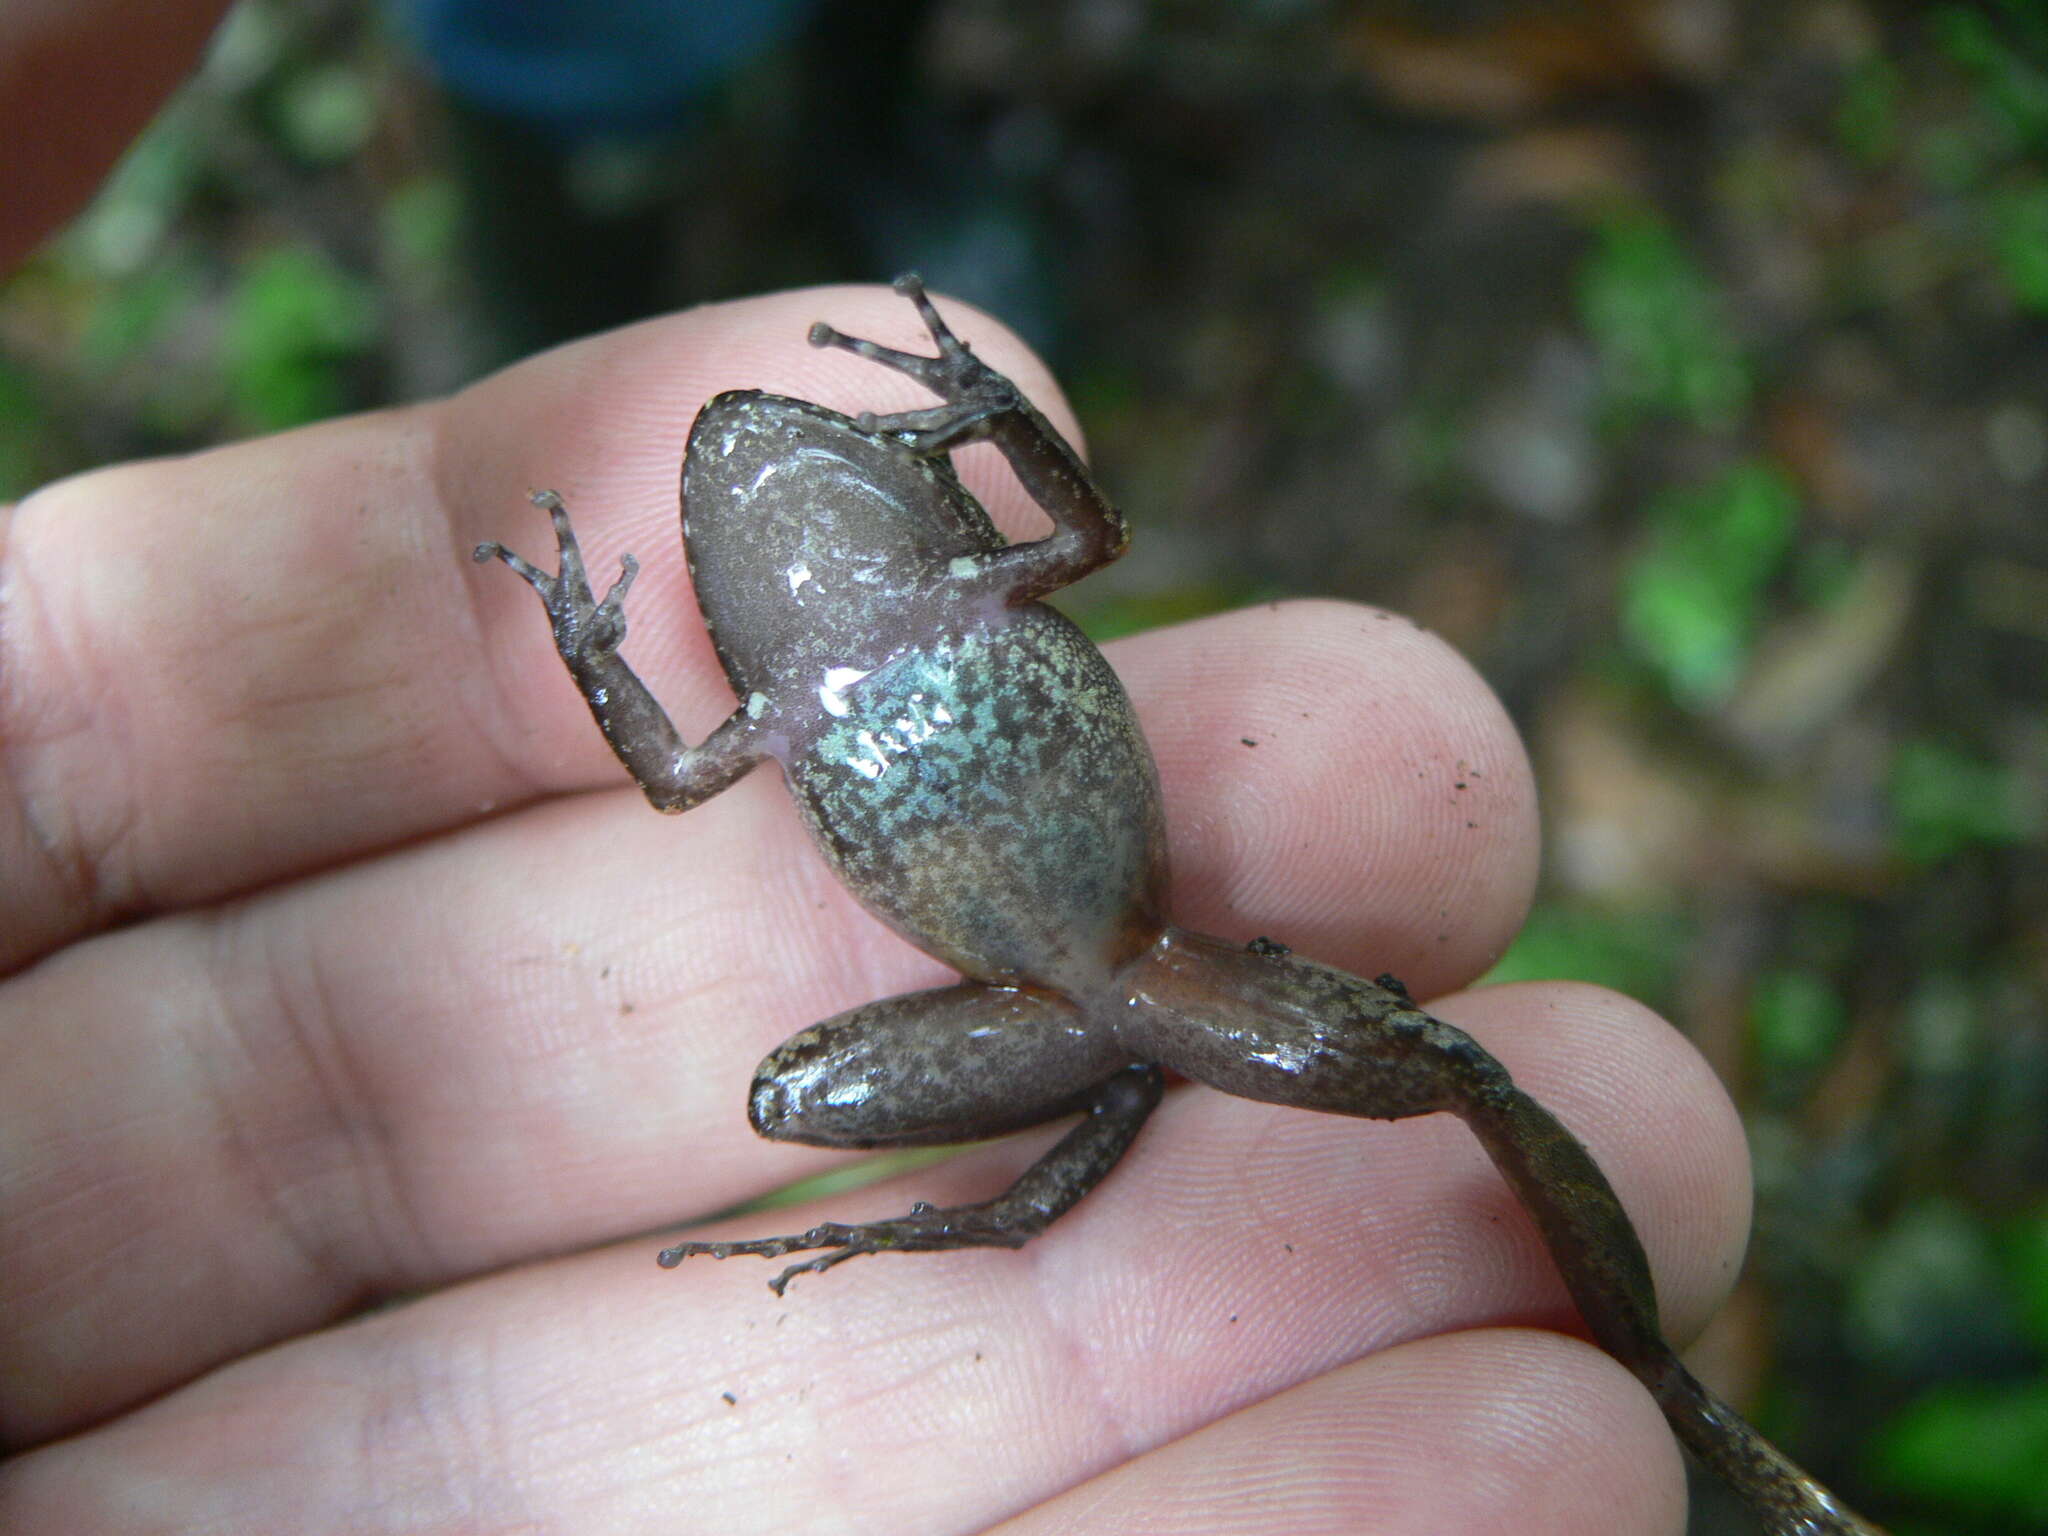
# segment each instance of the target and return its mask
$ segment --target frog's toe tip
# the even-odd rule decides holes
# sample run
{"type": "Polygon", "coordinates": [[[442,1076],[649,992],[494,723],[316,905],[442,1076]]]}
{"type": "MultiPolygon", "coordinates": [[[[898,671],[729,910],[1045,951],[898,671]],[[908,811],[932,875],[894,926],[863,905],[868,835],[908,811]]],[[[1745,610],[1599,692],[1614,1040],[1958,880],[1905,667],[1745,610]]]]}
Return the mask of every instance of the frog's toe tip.
{"type": "Polygon", "coordinates": [[[811,325],[807,334],[808,344],[815,348],[822,348],[834,345],[841,339],[838,332],[831,325],[819,320],[811,325]]]}
{"type": "Polygon", "coordinates": [[[897,294],[907,297],[914,297],[923,293],[924,287],[921,275],[913,270],[898,275],[892,282],[892,288],[897,294]]]}

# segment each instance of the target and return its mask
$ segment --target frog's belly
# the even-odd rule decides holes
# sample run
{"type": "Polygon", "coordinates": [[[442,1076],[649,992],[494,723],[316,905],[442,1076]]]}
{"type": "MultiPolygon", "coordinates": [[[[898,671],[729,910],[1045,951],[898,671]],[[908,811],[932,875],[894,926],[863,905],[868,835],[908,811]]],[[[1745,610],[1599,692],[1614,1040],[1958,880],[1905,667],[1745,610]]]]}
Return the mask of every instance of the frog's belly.
{"type": "Polygon", "coordinates": [[[934,956],[977,978],[1084,989],[1152,939],[1159,918],[1164,876],[1164,840],[1154,765],[1119,682],[1093,645],[1056,611],[1033,606],[999,629],[958,637],[898,659],[839,694],[823,695],[828,710],[815,737],[788,762],[789,781],[819,843],[862,903],[934,956]]]}

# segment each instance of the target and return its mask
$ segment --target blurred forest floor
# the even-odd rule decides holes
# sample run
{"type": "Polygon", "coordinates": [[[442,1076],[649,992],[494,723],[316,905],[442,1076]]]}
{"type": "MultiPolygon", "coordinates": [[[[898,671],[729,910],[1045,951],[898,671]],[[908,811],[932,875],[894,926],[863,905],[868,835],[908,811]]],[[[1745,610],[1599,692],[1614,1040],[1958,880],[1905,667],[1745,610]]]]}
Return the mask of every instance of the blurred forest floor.
{"type": "Polygon", "coordinates": [[[1498,976],[1585,976],[1645,997],[1688,1031],[1735,1092],[1751,1125],[1761,1217],[1749,1276],[1695,1361],[1814,1469],[1904,1534],[2048,1531],[2048,274],[2048,4],[1593,0],[1574,5],[896,0],[821,4],[783,40],[709,85],[672,131],[564,144],[447,101],[390,19],[359,3],[248,2],[229,19],[207,64],[79,222],[0,289],[0,496],[108,459],[169,451],[449,389],[532,347],[679,303],[909,269],[1007,316],[1055,361],[1138,543],[1067,605],[1102,635],[1285,593],[1345,595],[1409,612],[1475,658],[1531,736],[1550,847],[1539,907],[1498,976]]]}

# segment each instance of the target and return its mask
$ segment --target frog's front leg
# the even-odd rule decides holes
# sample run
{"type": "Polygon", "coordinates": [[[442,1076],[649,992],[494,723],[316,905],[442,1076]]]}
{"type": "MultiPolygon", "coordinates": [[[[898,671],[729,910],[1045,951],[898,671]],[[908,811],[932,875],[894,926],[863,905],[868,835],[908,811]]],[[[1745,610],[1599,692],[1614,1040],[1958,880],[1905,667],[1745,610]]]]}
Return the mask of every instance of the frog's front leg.
{"type": "Polygon", "coordinates": [[[617,652],[628,630],[622,603],[639,569],[632,554],[623,556],[621,574],[600,602],[595,598],[566,507],[554,491],[539,491],[530,500],[549,513],[557,539],[560,570],[552,576],[494,541],[477,545],[472,555],[478,563],[500,559],[539,593],[548,614],[557,649],[610,746],[658,810],[684,811],[728,787],[764,756],[756,721],[743,711],[734,713],[694,749],[684,743],[665,711],[617,652]]]}
{"type": "Polygon", "coordinates": [[[1128,524],[1096,487],[1075,451],[1009,379],[984,364],[946,325],[914,273],[897,278],[894,289],[912,300],[938,348],[938,356],[920,356],[845,335],[820,321],[808,333],[812,345],[839,347],[908,375],[948,402],[939,408],[888,415],[862,414],[857,421],[862,430],[892,434],[922,456],[935,456],[975,441],[990,440],[1003,453],[1023,487],[1054,522],[1053,535],[976,557],[963,557],[955,577],[964,585],[979,583],[1013,603],[1034,601],[1122,555],[1128,544],[1128,524]]]}
{"type": "Polygon", "coordinates": [[[697,1255],[778,1257],[796,1251],[825,1250],[819,1257],[788,1267],[770,1285],[779,1294],[794,1275],[822,1271],[858,1254],[1020,1246],[1073,1206],[1115,1166],[1160,1098],[1163,1082],[1157,1070],[1122,1058],[1108,1029],[1091,1028],[1074,1005],[1047,993],[967,983],[868,1004],[794,1035],[758,1067],[748,1105],[753,1126],[761,1136],[816,1145],[866,1148],[957,1143],[999,1135],[1080,1111],[1082,1120],[995,1200],[948,1208],[919,1203],[906,1216],[862,1225],[827,1223],[801,1233],[761,1239],[681,1242],[658,1255],[665,1268],[697,1255]]]}

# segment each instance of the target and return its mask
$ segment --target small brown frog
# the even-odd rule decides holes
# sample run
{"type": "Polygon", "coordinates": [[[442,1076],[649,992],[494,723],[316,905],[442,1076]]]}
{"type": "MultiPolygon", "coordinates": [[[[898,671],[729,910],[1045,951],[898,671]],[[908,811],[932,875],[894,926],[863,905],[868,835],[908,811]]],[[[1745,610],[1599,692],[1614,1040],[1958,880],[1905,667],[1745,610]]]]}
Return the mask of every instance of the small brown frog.
{"type": "Polygon", "coordinates": [[[695,419],[683,464],[683,533],[692,582],[740,708],[693,748],[618,655],[634,559],[598,601],[560,497],[536,495],[555,525],[561,571],[552,576],[492,542],[474,554],[503,560],[543,597],[559,651],[613,749],[657,809],[680,812],[723,790],[765,757],[779,762],[822,852],[865,907],[964,977],[958,985],[877,1001],[803,1030],[766,1057],[751,1086],[750,1121],[763,1137],[838,1147],[894,1147],[980,1139],[1078,1113],[1079,1123],[995,1200],[761,1240],[678,1243],[659,1260],[818,1252],[782,1271],[773,1288],[863,1253],[1022,1245],[1106,1177],[1161,1097],[1164,1070],[1252,1099],[1380,1120],[1449,1111],[1466,1122],[1537,1224],[1592,1336],[1645,1384],[1682,1442],[1740,1493],[1773,1536],[1874,1536],[1874,1531],[1692,1377],[1661,1336],[1652,1277],[1636,1231],[1591,1155],[1470,1036],[1422,1011],[1391,975],[1367,982],[1259,941],[1247,949],[1175,927],[1166,914],[1166,845],[1156,771],[1121,684],[1081,631],[1038,600],[1121,554],[1128,531],[1065,441],[1008,380],[977,360],[908,276],[896,286],[919,309],[939,354],[915,356],[813,326],[812,344],[841,347],[914,378],[944,402],[929,410],[853,419],[810,403],[746,390],[716,396],[695,419]],[[951,449],[985,439],[998,447],[1055,530],[1032,543],[1007,545],[949,467],[951,449]]]}

